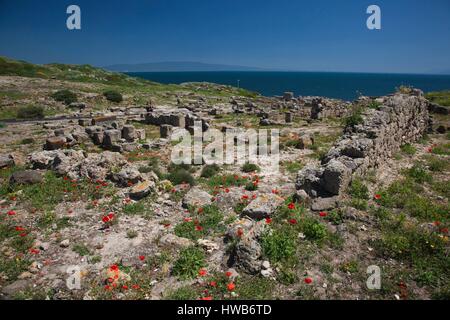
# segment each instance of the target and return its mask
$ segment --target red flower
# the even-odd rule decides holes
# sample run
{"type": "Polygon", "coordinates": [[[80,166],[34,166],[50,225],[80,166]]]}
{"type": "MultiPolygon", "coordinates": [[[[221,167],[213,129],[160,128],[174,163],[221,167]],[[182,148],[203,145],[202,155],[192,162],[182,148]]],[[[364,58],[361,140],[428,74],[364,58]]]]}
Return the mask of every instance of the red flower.
{"type": "Polygon", "coordinates": [[[66,176],[64,176],[63,179],[65,181],[69,180],[70,179],[66,176]]]}
{"type": "Polygon", "coordinates": [[[448,233],[448,228],[444,228],[440,229],[440,232],[443,233],[448,233]]]}
{"type": "Polygon", "coordinates": [[[429,153],[432,153],[433,152],[433,148],[431,147],[430,147],[425,150],[429,153]]]}
{"type": "Polygon", "coordinates": [[[256,194],[253,194],[252,197],[252,199],[256,199],[257,198],[256,194]]]}
{"type": "Polygon", "coordinates": [[[244,234],[242,233],[244,233],[242,228],[238,228],[237,232],[237,236],[240,237],[244,234]]]}
{"type": "Polygon", "coordinates": [[[212,281],[208,284],[213,287],[217,287],[217,282],[216,281],[212,281]]]}
{"type": "Polygon", "coordinates": [[[118,266],[114,264],[115,265],[110,266],[110,270],[113,271],[118,271],[119,270],[118,266]]]}
{"type": "Polygon", "coordinates": [[[299,222],[295,219],[290,219],[289,222],[290,224],[294,225],[298,223],[299,222]]]}
{"type": "Polygon", "coordinates": [[[203,229],[203,227],[198,225],[196,227],[195,225],[195,230],[198,231],[202,231],[203,229]]]}
{"type": "Polygon", "coordinates": [[[16,231],[25,231],[25,229],[23,227],[17,226],[15,228],[16,231]]]}
{"type": "Polygon", "coordinates": [[[144,261],[145,260],[145,256],[144,255],[140,255],[139,258],[139,260],[144,261]]]}
{"type": "Polygon", "coordinates": [[[242,198],[244,200],[246,200],[250,197],[247,195],[243,195],[242,198]]]}
{"type": "Polygon", "coordinates": [[[11,197],[10,198],[11,201],[16,201],[17,197],[13,196],[11,197]]]}
{"type": "Polygon", "coordinates": [[[272,192],[273,194],[277,194],[280,192],[276,189],[273,189],[272,192]]]}
{"type": "Polygon", "coordinates": [[[304,282],[307,284],[311,284],[313,282],[312,278],[307,277],[307,278],[304,279],[304,282]]]}
{"type": "Polygon", "coordinates": [[[227,286],[227,290],[230,291],[234,291],[235,287],[235,284],[233,283],[229,283],[227,286]]]}
{"type": "Polygon", "coordinates": [[[122,289],[127,290],[128,290],[128,286],[126,285],[124,285],[123,284],[122,289]]]}
{"type": "Polygon", "coordinates": [[[169,223],[165,223],[162,225],[166,228],[170,227],[171,224],[169,223]]]}
{"type": "Polygon", "coordinates": [[[207,274],[207,270],[205,269],[200,269],[198,273],[200,277],[201,276],[205,276],[207,274]]]}
{"type": "Polygon", "coordinates": [[[204,209],[202,207],[198,209],[198,213],[201,214],[202,213],[204,209]]]}
{"type": "Polygon", "coordinates": [[[110,221],[109,217],[108,216],[104,216],[102,219],[103,222],[106,223],[110,221]]]}
{"type": "Polygon", "coordinates": [[[111,212],[108,214],[108,218],[112,220],[114,217],[115,216],[113,212],[111,212]]]}
{"type": "Polygon", "coordinates": [[[192,218],[190,217],[184,218],[184,221],[187,222],[191,222],[192,220],[192,218]]]}
{"type": "Polygon", "coordinates": [[[226,188],[225,191],[227,193],[231,192],[230,191],[229,188],[226,188]]]}
{"type": "Polygon", "coordinates": [[[272,219],[271,218],[267,218],[265,219],[266,223],[266,224],[270,224],[272,221],[272,219]]]}
{"type": "Polygon", "coordinates": [[[288,208],[292,210],[295,209],[295,204],[293,203],[289,203],[288,208]]]}
{"type": "Polygon", "coordinates": [[[319,213],[320,217],[326,217],[327,216],[327,212],[321,212],[319,213]]]}
{"type": "Polygon", "coordinates": [[[30,249],[30,253],[35,254],[39,254],[39,250],[32,248],[34,249],[30,249]]]}
{"type": "Polygon", "coordinates": [[[435,221],[434,224],[436,226],[438,226],[442,223],[439,221],[435,221]]]}
{"type": "Polygon", "coordinates": [[[201,297],[200,300],[206,301],[213,300],[212,296],[209,296],[205,297],[201,297]]]}
{"type": "Polygon", "coordinates": [[[23,233],[19,234],[20,237],[24,237],[27,236],[27,233],[23,233]]]}
{"type": "Polygon", "coordinates": [[[231,277],[232,273],[233,272],[228,271],[225,273],[226,277],[231,277]]]}
{"type": "Polygon", "coordinates": [[[11,216],[16,214],[17,213],[13,210],[11,210],[6,213],[10,216],[11,216]]]}
{"type": "Polygon", "coordinates": [[[134,284],[133,286],[132,284],[132,288],[137,290],[140,289],[140,286],[136,284],[134,284]]]}
{"type": "Polygon", "coordinates": [[[377,200],[379,200],[383,197],[379,194],[375,194],[374,198],[377,200]]]}
{"type": "Polygon", "coordinates": [[[111,291],[111,287],[109,285],[105,285],[104,289],[109,291],[110,289],[111,291]]]}

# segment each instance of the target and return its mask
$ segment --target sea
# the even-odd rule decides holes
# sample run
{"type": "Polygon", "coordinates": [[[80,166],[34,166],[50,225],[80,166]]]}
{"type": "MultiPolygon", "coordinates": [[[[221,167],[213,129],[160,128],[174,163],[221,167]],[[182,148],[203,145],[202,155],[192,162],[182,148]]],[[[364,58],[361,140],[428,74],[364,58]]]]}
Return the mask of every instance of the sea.
{"type": "Polygon", "coordinates": [[[320,72],[281,72],[251,71],[219,71],[213,72],[207,71],[205,72],[139,72],[127,73],[128,75],[166,84],[179,84],[187,82],[207,82],[235,86],[257,92],[265,96],[279,96],[286,92],[292,92],[297,96],[321,96],[352,101],[361,95],[372,96],[380,96],[392,93],[400,86],[412,86],[427,92],[446,90],[450,90],[450,75],[391,74],[320,72]]]}

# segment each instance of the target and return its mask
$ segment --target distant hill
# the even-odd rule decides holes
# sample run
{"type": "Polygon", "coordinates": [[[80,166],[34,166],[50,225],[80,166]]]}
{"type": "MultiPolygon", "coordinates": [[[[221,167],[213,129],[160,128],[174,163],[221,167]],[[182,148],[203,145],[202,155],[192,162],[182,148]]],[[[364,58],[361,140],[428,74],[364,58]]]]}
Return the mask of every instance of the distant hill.
{"type": "Polygon", "coordinates": [[[179,62],[157,62],[153,63],[131,64],[119,64],[106,66],[102,68],[112,71],[119,72],[172,72],[195,71],[261,71],[265,69],[252,67],[232,65],[212,64],[203,63],[199,62],[185,62],[181,61],[179,62]]]}

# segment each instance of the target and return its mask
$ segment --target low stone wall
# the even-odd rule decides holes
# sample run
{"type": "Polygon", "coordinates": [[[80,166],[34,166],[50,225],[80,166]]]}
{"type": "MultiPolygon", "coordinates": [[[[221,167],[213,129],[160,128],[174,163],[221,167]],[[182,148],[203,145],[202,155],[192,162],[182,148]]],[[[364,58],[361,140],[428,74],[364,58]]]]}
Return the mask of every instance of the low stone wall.
{"type": "Polygon", "coordinates": [[[412,90],[411,94],[397,94],[376,99],[381,105],[375,108],[366,108],[362,113],[362,123],[345,128],[344,134],[329,151],[324,158],[319,168],[306,167],[298,173],[296,186],[298,190],[303,190],[310,196],[315,198],[320,197],[326,198],[340,195],[347,187],[351,180],[353,175],[365,175],[370,168],[376,168],[390,158],[399,150],[401,145],[417,141],[427,131],[429,118],[428,109],[428,101],[423,97],[423,93],[419,90],[412,90]]]}

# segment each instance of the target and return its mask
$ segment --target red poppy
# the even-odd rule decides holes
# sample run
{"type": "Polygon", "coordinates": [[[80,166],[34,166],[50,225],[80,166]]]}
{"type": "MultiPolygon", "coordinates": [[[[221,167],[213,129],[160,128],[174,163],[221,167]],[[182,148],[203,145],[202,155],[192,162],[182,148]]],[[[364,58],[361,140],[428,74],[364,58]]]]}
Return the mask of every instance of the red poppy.
{"type": "Polygon", "coordinates": [[[132,288],[137,290],[140,289],[140,286],[136,284],[134,284],[133,286],[132,284],[132,288]]]}
{"type": "Polygon", "coordinates": [[[439,221],[435,221],[434,224],[436,226],[438,226],[442,223],[439,221]]]}
{"type": "Polygon", "coordinates": [[[199,214],[203,212],[204,209],[202,207],[198,209],[198,212],[199,214]]]}
{"type": "Polygon", "coordinates": [[[433,152],[433,148],[429,147],[431,148],[427,148],[426,150],[428,153],[432,153],[433,152]]]}
{"type": "Polygon", "coordinates": [[[256,199],[257,198],[256,194],[253,194],[252,197],[252,199],[256,199]]]}
{"type": "Polygon", "coordinates": [[[108,216],[104,216],[102,219],[103,222],[106,223],[110,221],[109,217],[108,216]]]}
{"type": "Polygon", "coordinates": [[[208,284],[213,287],[217,287],[217,282],[216,281],[212,281],[208,284]]]}
{"type": "Polygon", "coordinates": [[[244,232],[242,228],[238,228],[237,232],[237,236],[240,237],[242,236],[244,232]]]}
{"type": "Polygon", "coordinates": [[[233,272],[228,271],[225,273],[226,277],[231,277],[232,273],[233,272]]]}
{"type": "Polygon", "coordinates": [[[11,210],[6,213],[10,216],[11,216],[16,214],[17,213],[13,210],[11,210]]]}
{"type": "Polygon", "coordinates": [[[213,300],[212,296],[208,296],[204,297],[201,297],[200,300],[206,301],[213,300]]]}
{"type": "Polygon", "coordinates": [[[443,228],[439,231],[442,233],[448,233],[448,228],[443,228]]]}
{"type": "Polygon", "coordinates": [[[35,248],[31,249],[30,248],[30,253],[35,254],[39,254],[39,250],[37,249],[33,249],[35,248]]]}
{"type": "Polygon", "coordinates": [[[298,223],[299,222],[295,219],[290,219],[289,222],[290,224],[294,225],[298,223]]]}
{"type": "Polygon", "coordinates": [[[319,213],[320,217],[326,217],[327,216],[327,212],[321,212],[319,213]]]}
{"type": "Polygon", "coordinates": [[[191,222],[192,220],[192,218],[190,217],[184,218],[184,221],[187,222],[191,222]]]}
{"type": "Polygon", "coordinates": [[[267,218],[265,219],[266,223],[266,224],[270,224],[272,221],[272,219],[271,218],[267,218]]]}
{"type": "Polygon", "coordinates": [[[109,291],[110,289],[111,291],[111,287],[109,285],[105,285],[104,289],[109,291]]]}
{"type": "Polygon", "coordinates": [[[11,201],[16,201],[17,197],[13,196],[11,197],[10,198],[11,201]]]}
{"type": "Polygon", "coordinates": [[[140,255],[139,258],[139,260],[144,261],[145,260],[145,256],[144,255],[140,255]]]}
{"type": "Polygon", "coordinates": [[[172,193],[176,193],[177,192],[175,188],[174,187],[171,191],[172,193]]]}
{"type": "Polygon", "coordinates": [[[227,290],[230,291],[234,291],[235,287],[235,284],[233,283],[229,283],[227,286],[227,290]]]}
{"type": "Polygon", "coordinates": [[[16,231],[25,231],[25,229],[23,227],[17,226],[15,228],[16,231]]]}
{"type": "Polygon", "coordinates": [[[115,265],[110,266],[110,270],[113,271],[118,271],[119,270],[118,266],[114,264],[115,265]]]}
{"type": "Polygon", "coordinates": [[[250,197],[247,195],[243,195],[242,198],[244,200],[246,200],[250,197]]]}
{"type": "Polygon", "coordinates": [[[171,224],[169,223],[165,223],[162,225],[166,228],[170,227],[171,224]]]}
{"type": "Polygon", "coordinates": [[[274,194],[279,194],[279,191],[277,189],[273,189],[272,192],[274,194]]]}
{"type": "Polygon", "coordinates": [[[27,233],[23,233],[19,234],[20,237],[24,237],[27,236],[27,233]]]}
{"type": "Polygon", "coordinates": [[[231,192],[230,191],[229,188],[226,188],[225,191],[227,193],[231,192]]]}
{"type": "Polygon", "coordinates": [[[108,218],[112,220],[114,217],[115,216],[114,213],[110,212],[108,215],[108,218]]]}
{"type": "Polygon", "coordinates": [[[196,227],[195,225],[195,230],[198,231],[202,231],[203,229],[203,227],[198,225],[196,227]]]}
{"type": "Polygon", "coordinates": [[[62,178],[64,179],[63,180],[67,181],[68,180],[70,179],[66,176],[62,178]]]}
{"type": "Polygon", "coordinates": [[[201,276],[205,276],[207,274],[207,270],[205,269],[200,269],[198,273],[200,277],[201,276]]]}
{"type": "Polygon", "coordinates": [[[374,198],[377,200],[379,200],[383,197],[379,194],[375,194],[374,198]]]}
{"type": "Polygon", "coordinates": [[[292,210],[295,209],[295,204],[293,203],[289,203],[288,208],[292,210]]]}
{"type": "Polygon", "coordinates": [[[311,284],[313,282],[312,278],[307,277],[307,278],[304,279],[304,282],[307,284],[311,284]]]}
{"type": "Polygon", "coordinates": [[[122,289],[127,290],[128,290],[128,286],[126,285],[124,285],[123,284],[122,289]]]}

